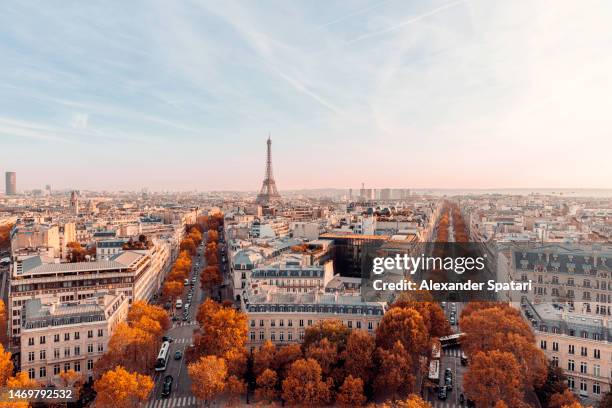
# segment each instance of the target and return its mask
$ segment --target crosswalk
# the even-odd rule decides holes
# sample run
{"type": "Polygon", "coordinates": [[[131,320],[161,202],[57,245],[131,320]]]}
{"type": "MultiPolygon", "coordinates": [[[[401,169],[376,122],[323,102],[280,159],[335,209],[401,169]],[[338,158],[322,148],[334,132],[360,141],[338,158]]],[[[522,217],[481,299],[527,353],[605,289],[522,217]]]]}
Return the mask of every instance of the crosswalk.
{"type": "Polygon", "coordinates": [[[145,408],[166,408],[193,407],[197,406],[197,400],[195,396],[177,396],[169,398],[162,399],[150,400],[145,406],[145,408]]]}
{"type": "Polygon", "coordinates": [[[461,350],[458,348],[445,348],[447,349],[443,349],[443,354],[446,356],[460,357],[461,355],[461,350]]]}
{"type": "Polygon", "coordinates": [[[436,401],[430,402],[433,408],[461,408],[462,406],[450,401],[438,401],[440,400],[436,401]]]}
{"type": "Polygon", "coordinates": [[[185,321],[173,322],[172,327],[173,328],[185,326],[196,326],[198,325],[197,321],[193,320],[189,321],[185,321]]]}
{"type": "Polygon", "coordinates": [[[185,344],[190,343],[192,342],[192,338],[177,338],[179,339],[174,339],[174,343],[179,344],[185,344]]]}

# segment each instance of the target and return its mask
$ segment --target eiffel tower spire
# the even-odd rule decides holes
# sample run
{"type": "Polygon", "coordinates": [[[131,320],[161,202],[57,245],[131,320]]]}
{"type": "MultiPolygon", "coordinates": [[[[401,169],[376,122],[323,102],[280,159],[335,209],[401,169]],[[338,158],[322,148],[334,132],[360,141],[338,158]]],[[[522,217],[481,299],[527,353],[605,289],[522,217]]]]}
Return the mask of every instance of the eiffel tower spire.
{"type": "Polygon", "coordinates": [[[262,186],[260,192],[257,197],[257,203],[262,204],[269,204],[273,202],[281,199],[280,194],[278,193],[274,178],[273,176],[272,165],[271,139],[269,134],[267,141],[267,146],[266,165],[265,174],[262,186]]]}

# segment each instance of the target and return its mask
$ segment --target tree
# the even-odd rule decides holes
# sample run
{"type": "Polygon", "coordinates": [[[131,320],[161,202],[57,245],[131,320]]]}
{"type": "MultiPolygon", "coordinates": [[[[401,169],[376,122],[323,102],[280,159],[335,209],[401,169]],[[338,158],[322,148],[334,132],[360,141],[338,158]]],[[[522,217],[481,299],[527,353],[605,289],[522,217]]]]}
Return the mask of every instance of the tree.
{"type": "Polygon", "coordinates": [[[8,379],[12,374],[14,367],[13,363],[11,359],[11,352],[6,352],[2,344],[0,344],[0,387],[5,386],[8,379]]]}
{"type": "Polygon", "coordinates": [[[507,351],[513,354],[520,366],[521,376],[524,388],[531,389],[542,386],[546,380],[547,374],[548,362],[543,352],[534,344],[520,334],[499,332],[492,336],[491,349],[502,351],[507,351]]]}
{"type": "Polygon", "coordinates": [[[145,316],[159,323],[160,327],[164,331],[169,329],[171,325],[168,313],[161,307],[154,305],[152,305],[144,301],[137,301],[132,304],[128,313],[128,322],[132,324],[139,321],[145,316]]]}
{"type": "Polygon", "coordinates": [[[363,406],[366,400],[364,393],[364,384],[362,378],[356,378],[350,375],[345,378],[345,379],[337,394],[336,401],[339,406],[346,407],[356,407],[363,406]]]}
{"type": "Polygon", "coordinates": [[[468,371],[464,376],[464,389],[467,397],[475,402],[477,406],[489,407],[501,400],[511,407],[518,407],[523,405],[522,400],[522,396],[519,364],[511,353],[507,352],[503,352],[495,351],[477,352],[472,358],[468,371]]]}
{"type": "Polygon", "coordinates": [[[200,305],[196,318],[200,325],[201,333],[194,338],[194,345],[197,351],[202,355],[214,355],[222,357],[226,352],[236,349],[244,350],[248,330],[246,315],[231,308],[225,308],[208,298],[205,302],[200,305]]]}
{"type": "Polygon", "coordinates": [[[508,406],[504,401],[500,400],[498,401],[497,401],[494,407],[495,408],[508,408],[508,406]]]}
{"type": "Polygon", "coordinates": [[[242,396],[246,394],[247,387],[245,382],[237,377],[232,375],[227,378],[225,386],[225,390],[227,393],[227,406],[239,406],[242,396]]]}
{"type": "Polygon", "coordinates": [[[257,401],[262,403],[269,404],[277,398],[278,394],[276,390],[276,385],[278,377],[275,371],[267,368],[256,377],[257,388],[255,392],[255,397],[257,401]]]}
{"type": "Polygon", "coordinates": [[[140,328],[131,327],[126,323],[119,323],[109,341],[108,351],[101,359],[96,362],[95,371],[98,375],[102,375],[106,370],[114,368],[119,365],[123,366],[129,371],[135,371],[143,374],[148,372],[153,366],[158,351],[159,341],[157,337],[153,334],[140,328]]]}
{"type": "Polygon", "coordinates": [[[0,344],[5,345],[8,343],[8,323],[6,307],[4,301],[0,299],[0,344]]]}
{"type": "Polygon", "coordinates": [[[211,402],[224,391],[227,372],[225,360],[212,355],[202,357],[196,362],[188,365],[188,372],[192,381],[191,390],[196,397],[203,400],[206,406],[210,406],[211,402]]]}
{"type": "Polygon", "coordinates": [[[543,407],[547,407],[552,396],[557,393],[563,393],[566,388],[567,390],[567,378],[561,368],[549,362],[548,365],[546,381],[541,385],[535,388],[535,391],[542,406],[543,407]]]}
{"type": "Polygon", "coordinates": [[[78,262],[82,262],[85,260],[86,250],[82,247],[80,243],[76,242],[68,242],[66,245],[69,255],[69,262],[74,263],[78,262]]]}
{"type": "Polygon", "coordinates": [[[291,365],[296,361],[302,357],[302,352],[300,346],[297,344],[290,344],[278,348],[274,359],[272,364],[272,368],[277,372],[280,378],[285,378],[288,370],[291,365]]]}
{"type": "Polygon", "coordinates": [[[384,315],[376,332],[376,341],[378,345],[384,348],[391,348],[398,339],[401,342],[405,350],[410,350],[412,358],[427,353],[429,346],[427,329],[424,322],[423,318],[419,312],[413,309],[401,308],[392,308],[384,315]]]}
{"type": "MultiPolygon", "coordinates": [[[[448,335],[452,333],[452,330],[443,310],[437,302],[429,301],[412,300],[403,294],[402,294],[397,301],[393,303],[391,307],[397,307],[417,310],[423,318],[429,337],[440,337],[448,335]]],[[[412,294],[410,295],[413,297],[416,295],[412,294]]]]}
{"type": "Polygon", "coordinates": [[[8,378],[6,386],[13,389],[27,389],[36,388],[40,386],[38,382],[34,380],[29,378],[28,374],[26,372],[20,371],[15,376],[8,378]]]}
{"type": "Polygon", "coordinates": [[[548,406],[548,408],[562,408],[566,406],[570,406],[575,403],[578,403],[578,401],[574,395],[569,389],[565,389],[562,393],[556,393],[551,396],[548,406]]]}
{"type": "Polygon", "coordinates": [[[306,358],[312,358],[318,362],[322,370],[323,375],[326,377],[330,375],[333,366],[338,363],[338,353],[337,346],[331,343],[327,338],[323,338],[323,339],[309,346],[304,354],[306,358]]]}
{"type": "Polygon", "coordinates": [[[599,408],[612,408],[612,391],[610,391],[604,395],[601,400],[599,404],[599,408]]]}
{"type": "Polygon", "coordinates": [[[113,370],[109,371],[102,375],[100,379],[95,382],[94,387],[97,395],[96,400],[96,407],[102,408],[127,407],[138,407],[140,403],[147,399],[153,387],[153,380],[149,376],[136,373],[131,373],[119,366],[113,370]]]}
{"type": "Polygon", "coordinates": [[[517,334],[525,338],[529,343],[535,343],[534,335],[524,319],[508,310],[494,307],[475,311],[468,315],[461,318],[460,324],[465,336],[462,340],[462,346],[469,357],[481,350],[491,350],[495,348],[495,333],[503,333],[507,334],[512,333],[517,334]]]}
{"type": "Polygon", "coordinates": [[[274,358],[275,360],[276,349],[270,340],[266,340],[260,348],[253,353],[253,372],[257,377],[267,369],[271,368],[274,358]]]}
{"type": "Polygon", "coordinates": [[[347,341],[347,345],[345,353],[345,369],[347,374],[357,378],[361,378],[366,384],[371,380],[373,373],[375,345],[375,341],[373,337],[365,331],[361,330],[353,330],[350,334],[347,341]]]}
{"type": "Polygon", "coordinates": [[[319,341],[325,338],[337,346],[339,351],[343,351],[346,346],[346,342],[350,333],[350,329],[345,326],[341,320],[331,319],[320,321],[309,327],[306,330],[303,342],[303,348],[306,350],[310,345],[319,341]]]}
{"type": "Polygon", "coordinates": [[[186,251],[192,256],[196,255],[197,250],[195,242],[189,237],[187,237],[182,240],[179,247],[181,251],[186,251]]]}
{"type": "Polygon", "coordinates": [[[416,379],[413,374],[412,359],[400,340],[397,340],[391,349],[377,348],[378,372],[375,383],[375,387],[378,392],[383,393],[391,392],[393,400],[395,400],[400,391],[407,390],[409,393],[413,389],[416,379]]]}
{"type": "Polygon", "coordinates": [[[322,373],[321,368],[315,359],[299,359],[292,364],[289,369],[286,377],[282,384],[282,394],[283,398],[289,405],[308,406],[314,407],[324,405],[329,402],[331,395],[330,389],[333,383],[330,378],[326,383],[322,379],[322,373]]]}
{"type": "Polygon", "coordinates": [[[200,274],[201,284],[201,288],[209,293],[210,296],[212,296],[213,290],[216,286],[223,284],[223,279],[220,271],[218,265],[209,265],[202,269],[200,274]]]}
{"type": "Polygon", "coordinates": [[[219,238],[219,235],[217,231],[215,230],[208,230],[207,235],[207,242],[217,242],[219,238]]]}
{"type": "Polygon", "coordinates": [[[394,408],[432,408],[431,404],[425,401],[417,395],[411,393],[406,400],[397,401],[394,408]]]}
{"type": "Polygon", "coordinates": [[[65,388],[74,388],[77,398],[79,397],[81,387],[84,383],[84,379],[83,375],[71,369],[67,371],[62,371],[59,376],[60,378],[60,384],[65,388]]]}
{"type": "Polygon", "coordinates": [[[182,295],[184,284],[179,281],[166,281],[163,286],[162,293],[164,297],[170,298],[173,303],[178,297],[182,295]]]}

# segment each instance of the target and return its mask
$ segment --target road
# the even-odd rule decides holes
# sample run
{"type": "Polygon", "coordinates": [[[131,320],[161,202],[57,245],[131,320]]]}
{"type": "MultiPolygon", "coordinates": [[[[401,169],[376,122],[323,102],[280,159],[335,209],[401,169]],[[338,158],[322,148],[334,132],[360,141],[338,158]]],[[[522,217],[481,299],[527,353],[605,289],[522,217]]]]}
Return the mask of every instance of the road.
{"type": "MultiPolygon", "coordinates": [[[[150,399],[144,407],[151,408],[182,407],[197,407],[197,401],[190,391],[191,383],[183,358],[175,361],[174,357],[175,351],[180,351],[184,355],[187,348],[192,344],[193,332],[198,326],[195,320],[195,315],[199,306],[205,300],[205,292],[200,288],[199,273],[205,264],[204,251],[204,244],[198,247],[197,255],[193,259],[193,264],[189,279],[196,277],[188,322],[183,320],[183,309],[177,309],[174,313],[178,320],[172,322],[172,327],[164,334],[174,339],[171,343],[167,369],[163,372],[156,372],[154,376],[155,385],[150,399]],[[168,374],[174,378],[171,395],[165,398],[161,396],[163,380],[168,374]]],[[[189,303],[187,297],[190,287],[186,286],[182,295],[183,304],[189,303]]]]}

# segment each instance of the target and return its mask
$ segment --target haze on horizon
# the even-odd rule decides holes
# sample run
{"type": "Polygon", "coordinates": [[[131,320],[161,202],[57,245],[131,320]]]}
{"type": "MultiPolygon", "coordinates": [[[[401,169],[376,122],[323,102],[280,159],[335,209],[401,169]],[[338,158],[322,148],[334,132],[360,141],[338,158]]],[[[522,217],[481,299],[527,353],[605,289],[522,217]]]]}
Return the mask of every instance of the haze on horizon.
{"type": "Polygon", "coordinates": [[[258,190],[264,174],[265,139],[272,132],[275,179],[280,190],[311,188],[385,187],[426,188],[611,188],[612,115],[608,112],[612,93],[609,23],[612,19],[612,2],[535,1],[489,2],[485,0],[431,1],[367,0],[327,2],[324,8],[317,3],[272,1],[257,2],[226,2],[139,0],[131,2],[1,2],[0,7],[0,152],[0,172],[17,171],[18,190],[44,187],[102,190],[258,190]]]}

